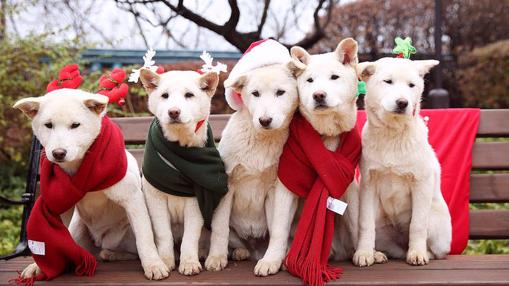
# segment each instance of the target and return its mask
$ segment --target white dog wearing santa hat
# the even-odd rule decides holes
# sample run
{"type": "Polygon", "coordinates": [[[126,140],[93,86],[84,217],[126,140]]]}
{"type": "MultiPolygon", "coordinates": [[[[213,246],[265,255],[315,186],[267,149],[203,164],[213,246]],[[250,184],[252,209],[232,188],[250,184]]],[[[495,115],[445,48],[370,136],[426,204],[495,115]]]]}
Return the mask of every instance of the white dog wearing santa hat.
{"type": "MultiPolygon", "coordinates": [[[[277,177],[278,162],[289,133],[289,124],[298,105],[298,98],[295,75],[296,63],[291,58],[287,48],[273,40],[265,40],[253,44],[234,67],[225,83],[227,103],[236,111],[232,116],[223,132],[221,141],[218,148],[229,176],[229,191],[220,204],[213,217],[210,251],[205,264],[207,270],[218,271],[227,266],[228,244],[230,238],[230,246],[233,250],[232,259],[241,260],[251,257],[257,259],[263,254],[249,251],[246,246],[246,240],[265,238],[268,229],[271,234],[270,225],[274,201],[274,188],[277,177]]],[[[286,209],[290,212],[290,206],[278,206],[286,209]]]]}

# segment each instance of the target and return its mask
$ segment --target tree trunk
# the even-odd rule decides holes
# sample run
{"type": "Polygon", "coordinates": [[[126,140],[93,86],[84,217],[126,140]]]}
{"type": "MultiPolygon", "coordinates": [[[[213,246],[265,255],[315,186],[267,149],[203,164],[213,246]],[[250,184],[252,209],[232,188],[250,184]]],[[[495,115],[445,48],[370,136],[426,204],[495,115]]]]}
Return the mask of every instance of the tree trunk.
{"type": "Polygon", "coordinates": [[[7,0],[0,0],[0,41],[3,41],[6,37],[7,30],[6,27],[6,22],[7,4],[7,0]]]}

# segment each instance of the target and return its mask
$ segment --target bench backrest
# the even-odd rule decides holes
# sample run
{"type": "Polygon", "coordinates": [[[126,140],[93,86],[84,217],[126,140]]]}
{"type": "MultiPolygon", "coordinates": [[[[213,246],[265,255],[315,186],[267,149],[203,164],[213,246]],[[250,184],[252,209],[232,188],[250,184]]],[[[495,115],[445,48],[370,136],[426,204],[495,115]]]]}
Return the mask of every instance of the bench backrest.
{"type": "MultiPolygon", "coordinates": [[[[481,110],[481,117],[476,142],[473,149],[473,159],[471,179],[470,198],[470,203],[502,203],[509,202],[509,110],[481,110]],[[493,137],[506,139],[490,139],[493,137]]],[[[504,239],[509,238],[509,210],[470,210],[470,239],[504,239]]],[[[137,117],[135,118],[117,118],[113,119],[120,126],[124,133],[127,146],[144,144],[150,122],[153,117],[137,117]]],[[[210,120],[214,135],[218,141],[230,115],[211,115],[210,120]]],[[[140,163],[143,156],[143,149],[139,147],[128,149],[140,163]]]]}

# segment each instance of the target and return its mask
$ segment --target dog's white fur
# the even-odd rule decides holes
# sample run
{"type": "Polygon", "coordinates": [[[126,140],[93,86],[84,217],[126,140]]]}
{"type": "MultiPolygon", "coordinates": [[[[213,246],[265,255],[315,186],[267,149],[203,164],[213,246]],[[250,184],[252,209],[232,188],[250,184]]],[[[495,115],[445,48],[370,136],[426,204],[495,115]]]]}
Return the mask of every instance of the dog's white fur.
{"type": "MultiPolygon", "coordinates": [[[[334,150],[338,147],[340,134],[349,131],[355,126],[357,114],[356,101],[357,84],[356,67],[358,62],[357,55],[357,42],[349,38],[341,41],[334,52],[316,55],[310,55],[303,49],[299,47],[292,47],[291,52],[292,58],[299,61],[297,81],[300,101],[299,110],[321,136],[327,149],[334,150]],[[317,108],[317,101],[313,98],[316,92],[326,95],[322,106],[317,108]]],[[[264,257],[258,263],[255,268],[255,275],[265,276],[277,273],[286,255],[292,222],[297,208],[298,197],[288,190],[278,178],[276,185],[275,198],[276,203],[272,223],[270,240],[268,249],[264,257]]],[[[343,217],[336,216],[335,238],[333,245],[333,258],[340,260],[348,259],[353,255],[357,234],[358,200],[358,187],[354,180],[341,199],[349,204],[347,210],[343,217]]]]}
{"type": "Polygon", "coordinates": [[[230,246],[234,248],[232,259],[241,260],[251,256],[256,259],[262,255],[248,252],[248,248],[242,240],[263,238],[267,232],[272,233],[269,222],[272,218],[272,210],[280,208],[288,209],[288,205],[282,205],[274,200],[274,187],[277,175],[277,167],[280,155],[289,133],[289,124],[298,103],[298,97],[295,78],[293,73],[295,62],[291,61],[287,64],[277,64],[258,68],[246,74],[226,80],[225,87],[231,87],[240,94],[244,104],[243,108],[232,115],[225,128],[218,148],[229,176],[229,192],[223,200],[213,219],[210,252],[205,264],[207,270],[218,271],[227,266],[228,244],[230,236],[230,246]],[[272,118],[270,125],[263,127],[259,122],[264,119],[272,118]],[[273,208],[272,204],[278,205],[273,208]]]}
{"type": "MultiPolygon", "coordinates": [[[[136,252],[140,258],[147,279],[161,279],[169,276],[169,270],[159,257],[155,246],[149,217],[141,189],[141,182],[137,163],[133,156],[126,151],[128,166],[126,176],[116,184],[104,190],[86,194],[82,200],[76,204],[69,228],[70,233],[76,242],[93,253],[99,252],[99,257],[105,260],[117,260],[136,259],[136,252]]],[[[57,164],[69,175],[75,174],[79,167],[87,151],[100,132],[102,119],[106,112],[108,98],[102,95],[89,93],[84,91],[71,89],[60,89],[49,93],[42,97],[21,99],[13,106],[20,109],[32,119],[32,126],[34,134],[40,141],[45,150],[45,156],[51,161],[57,164]],[[63,149],[67,151],[64,160],[56,160],[53,155],[53,150],[63,149]],[[71,126],[78,123],[78,127],[72,128],[71,126]]],[[[22,278],[29,278],[41,272],[39,268],[34,262],[22,272],[22,278]]]]}
{"type": "Polygon", "coordinates": [[[428,263],[429,259],[442,258],[449,252],[451,239],[451,218],[440,189],[440,166],[437,158],[427,139],[428,130],[423,120],[419,115],[421,97],[424,86],[423,76],[439,61],[432,60],[414,61],[396,58],[384,58],[374,62],[368,62],[358,65],[361,77],[367,84],[367,93],[365,99],[368,120],[363,130],[361,169],[360,228],[358,248],[353,258],[353,264],[360,266],[369,266],[375,262],[375,249],[386,253],[389,257],[404,258],[412,265],[423,265],[428,263]],[[397,108],[397,100],[408,101],[408,106],[403,110],[397,108]]]}
{"type": "MultiPolygon", "coordinates": [[[[141,72],[141,80],[149,95],[148,105],[149,109],[160,121],[164,136],[170,141],[177,142],[182,146],[189,147],[203,147],[207,139],[207,125],[211,104],[211,99],[215,92],[219,79],[217,73],[211,72],[201,75],[192,71],[170,71],[160,75],[144,68],[141,72]],[[177,108],[180,112],[177,120],[171,118],[169,112],[177,108]],[[205,120],[202,126],[195,132],[197,124],[200,120],[205,120]],[[190,93],[194,96],[186,97],[190,93]]],[[[181,240],[180,262],[178,270],[181,274],[188,275],[198,274],[202,269],[199,259],[199,243],[204,222],[196,197],[179,197],[167,194],[158,190],[143,177],[142,183],[155,234],[155,239],[159,254],[170,270],[175,269],[174,238],[181,240]]]]}

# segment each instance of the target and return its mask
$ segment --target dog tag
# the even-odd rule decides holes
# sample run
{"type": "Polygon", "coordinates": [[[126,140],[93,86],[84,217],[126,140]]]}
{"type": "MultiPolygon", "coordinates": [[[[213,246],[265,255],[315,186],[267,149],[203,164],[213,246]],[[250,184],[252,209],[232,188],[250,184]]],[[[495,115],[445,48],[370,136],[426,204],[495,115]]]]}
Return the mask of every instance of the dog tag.
{"type": "Polygon", "coordinates": [[[38,255],[45,255],[45,243],[43,242],[28,240],[28,244],[29,248],[33,254],[38,255]]]}
{"type": "Polygon", "coordinates": [[[347,203],[329,196],[327,200],[327,207],[328,209],[341,215],[343,215],[347,207],[347,203]]]}

